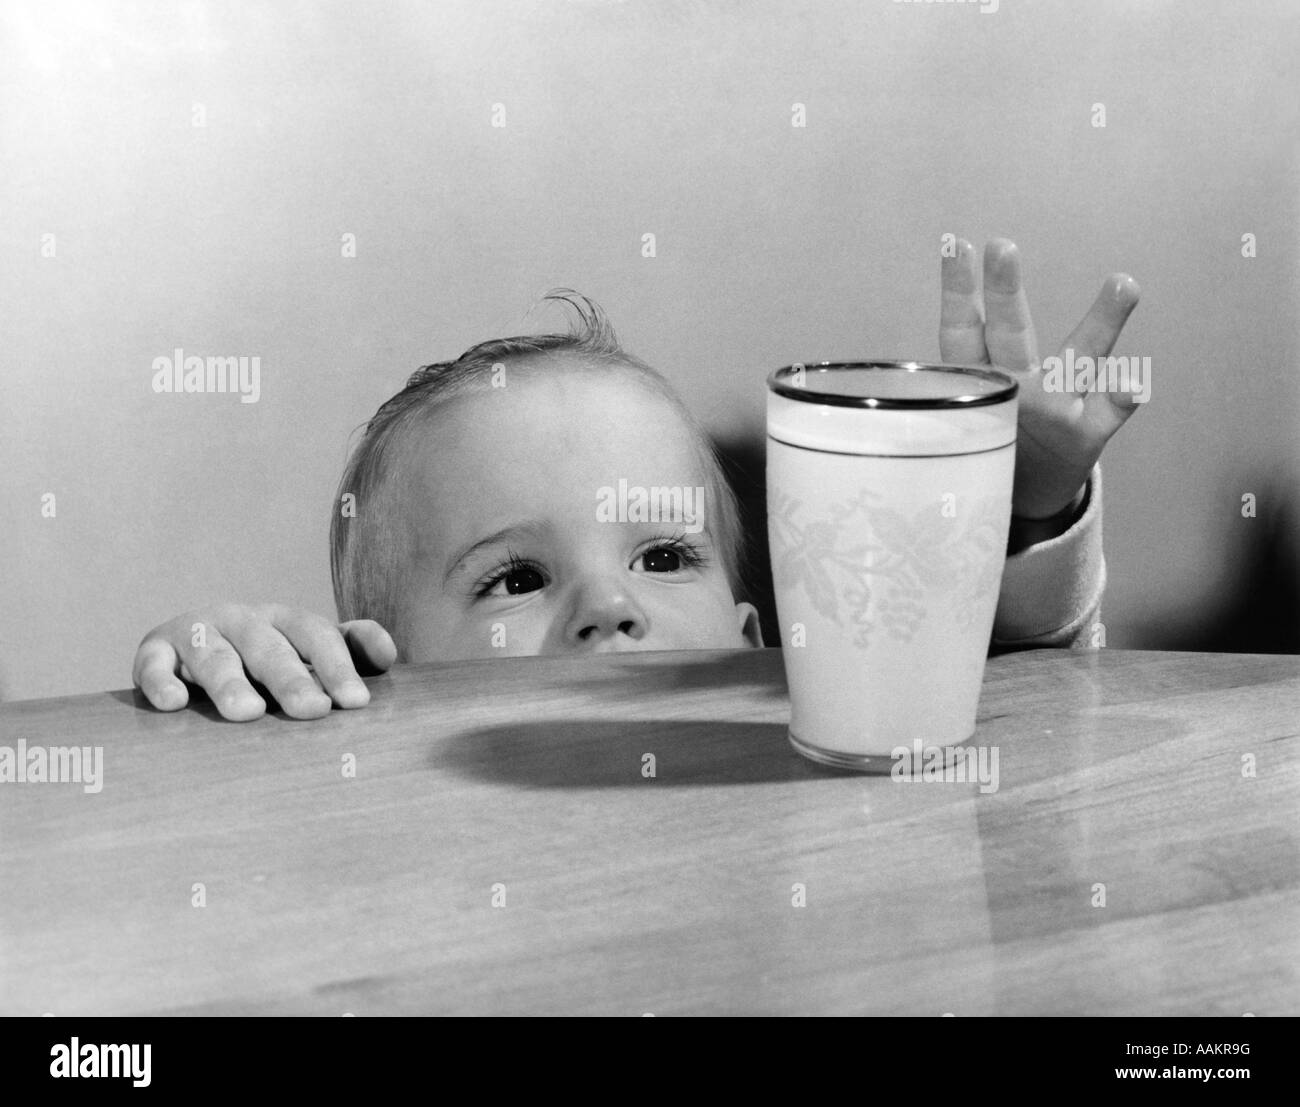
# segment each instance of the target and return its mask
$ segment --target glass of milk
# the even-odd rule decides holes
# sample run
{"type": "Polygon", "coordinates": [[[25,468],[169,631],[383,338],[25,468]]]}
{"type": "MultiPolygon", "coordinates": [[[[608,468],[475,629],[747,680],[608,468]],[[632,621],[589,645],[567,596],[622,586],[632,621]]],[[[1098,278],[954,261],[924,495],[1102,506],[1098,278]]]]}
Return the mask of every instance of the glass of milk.
{"type": "Polygon", "coordinates": [[[790,741],[805,756],[837,767],[889,773],[900,749],[949,752],[972,735],[1006,552],[1013,482],[1018,386],[1010,376],[988,368],[887,361],[799,364],[776,370],[768,379],[767,482],[769,540],[782,646],[791,702],[790,741]]]}

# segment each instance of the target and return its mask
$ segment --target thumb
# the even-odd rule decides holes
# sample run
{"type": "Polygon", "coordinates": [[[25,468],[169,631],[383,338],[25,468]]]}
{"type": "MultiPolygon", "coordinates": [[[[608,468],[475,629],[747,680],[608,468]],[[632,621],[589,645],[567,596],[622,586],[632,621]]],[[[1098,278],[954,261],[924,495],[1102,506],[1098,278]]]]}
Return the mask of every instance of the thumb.
{"type": "Polygon", "coordinates": [[[381,625],[373,620],[361,619],[342,623],[339,627],[354,658],[364,660],[375,673],[387,671],[397,660],[398,652],[392,637],[381,625]]]}
{"type": "Polygon", "coordinates": [[[1113,436],[1138,409],[1150,399],[1151,387],[1149,359],[1134,358],[1126,359],[1130,366],[1126,380],[1122,373],[1116,383],[1119,387],[1100,389],[1084,398],[1084,409],[1089,420],[1100,435],[1106,440],[1113,436]]]}

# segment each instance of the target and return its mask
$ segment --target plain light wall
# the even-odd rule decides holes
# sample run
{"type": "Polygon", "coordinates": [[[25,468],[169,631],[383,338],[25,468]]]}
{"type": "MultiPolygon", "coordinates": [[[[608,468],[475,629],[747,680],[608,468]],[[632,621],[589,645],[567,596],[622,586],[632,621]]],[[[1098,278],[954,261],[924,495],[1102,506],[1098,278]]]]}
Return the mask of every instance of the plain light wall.
{"type": "Polygon", "coordinates": [[[1300,383],[1297,361],[1297,21],[1294,3],[1163,2],[936,4],[851,0],[830,3],[52,4],[42,0],[0,8],[0,381],[0,696],[22,698],[127,686],[135,644],[154,623],[211,600],[279,601],[333,613],[325,535],[350,434],[415,368],[490,337],[552,327],[559,317],[527,310],[546,288],[571,285],[603,304],[628,348],[664,371],[720,435],[761,435],[766,372],[797,359],[936,356],[941,235],[1012,236],[1022,249],[1043,354],[1054,353],[1111,271],[1132,272],[1145,294],[1116,352],[1153,358],[1152,399],[1107,450],[1108,644],[1152,646],[1211,611],[1238,574],[1254,521],[1242,518],[1239,499],[1297,471],[1300,383]],[[154,394],[152,360],[178,347],[195,354],[260,356],[262,398],[154,394]],[[642,234],[656,235],[656,257],[642,257],[642,234]],[[1256,235],[1257,257],[1242,257],[1245,233],[1256,235]],[[793,104],[805,104],[806,127],[792,127],[793,104]],[[42,517],[44,494],[56,494],[56,517],[42,517]]]}

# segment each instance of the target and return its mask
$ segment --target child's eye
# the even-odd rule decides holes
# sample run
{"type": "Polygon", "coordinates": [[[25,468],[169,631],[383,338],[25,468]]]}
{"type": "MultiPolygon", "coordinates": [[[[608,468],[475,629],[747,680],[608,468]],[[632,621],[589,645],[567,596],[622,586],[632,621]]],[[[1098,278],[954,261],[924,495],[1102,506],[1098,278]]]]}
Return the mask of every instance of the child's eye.
{"type": "Polygon", "coordinates": [[[539,590],[545,586],[546,581],[541,571],[529,564],[517,560],[512,557],[509,563],[486,580],[476,591],[478,597],[521,595],[539,590]]]}
{"type": "Polygon", "coordinates": [[[642,555],[642,562],[647,572],[674,572],[680,570],[682,558],[677,550],[667,547],[657,547],[642,555]]]}
{"type": "Polygon", "coordinates": [[[704,566],[707,560],[702,552],[680,538],[657,544],[640,555],[638,561],[645,572],[658,574],[679,572],[687,568],[696,568],[704,566]]]}

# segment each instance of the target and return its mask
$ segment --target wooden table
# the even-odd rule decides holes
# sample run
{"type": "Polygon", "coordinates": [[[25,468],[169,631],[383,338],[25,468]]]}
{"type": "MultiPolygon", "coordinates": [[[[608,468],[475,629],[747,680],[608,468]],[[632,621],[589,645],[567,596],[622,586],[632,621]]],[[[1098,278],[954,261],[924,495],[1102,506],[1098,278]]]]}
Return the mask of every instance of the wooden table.
{"type": "Polygon", "coordinates": [[[1000,789],[983,795],[976,784],[909,783],[820,769],[787,746],[788,700],[777,650],[521,660],[406,667],[371,681],[372,706],[306,723],[271,717],[243,726],[219,721],[209,705],[164,716],[127,691],[0,706],[0,745],[104,746],[104,784],[97,795],[76,784],[0,783],[0,1014],[538,1013],[1217,1014],[1300,1014],[1300,657],[1046,650],[989,661],[975,742],[1000,749],[1000,789]]]}

